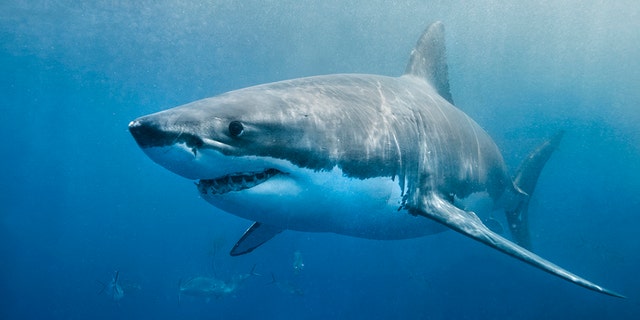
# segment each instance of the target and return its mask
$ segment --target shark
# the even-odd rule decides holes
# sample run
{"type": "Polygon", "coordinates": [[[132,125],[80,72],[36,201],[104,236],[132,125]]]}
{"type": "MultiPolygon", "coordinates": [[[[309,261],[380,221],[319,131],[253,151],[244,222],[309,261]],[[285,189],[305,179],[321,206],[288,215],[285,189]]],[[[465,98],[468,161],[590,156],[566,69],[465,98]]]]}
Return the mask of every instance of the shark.
{"type": "Polygon", "coordinates": [[[512,176],[508,170],[499,148],[484,129],[454,104],[450,89],[443,22],[435,22],[426,29],[411,52],[409,61],[403,74],[397,77],[366,74],[330,74],[286,80],[239,89],[138,118],[129,123],[129,130],[138,145],[154,162],[179,175],[195,181],[200,196],[219,209],[254,222],[239,239],[230,252],[233,256],[249,253],[285,230],[309,232],[329,232],[361,238],[388,240],[415,238],[452,230],[565,280],[594,291],[618,297],[622,295],[591,282],[556,265],[532,252],[528,220],[528,204],[543,168],[562,139],[562,130],[544,141],[525,158],[512,176]]]}

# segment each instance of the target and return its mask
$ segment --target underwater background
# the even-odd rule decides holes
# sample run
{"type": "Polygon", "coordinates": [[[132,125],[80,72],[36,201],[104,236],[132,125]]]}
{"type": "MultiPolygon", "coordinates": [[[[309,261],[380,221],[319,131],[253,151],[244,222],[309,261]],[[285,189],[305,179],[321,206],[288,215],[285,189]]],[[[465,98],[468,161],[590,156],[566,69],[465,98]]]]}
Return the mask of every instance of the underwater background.
{"type": "Polygon", "coordinates": [[[3,152],[0,158],[0,319],[249,319],[390,319],[638,319],[640,315],[640,195],[640,4],[636,1],[337,1],[252,0],[242,1],[27,1],[5,0],[0,3],[0,131],[3,152]],[[126,129],[133,118],[234,89],[297,77],[335,73],[403,74],[410,52],[424,28],[437,19],[445,23],[451,89],[456,105],[482,125],[497,142],[512,169],[540,142],[562,128],[567,134],[542,173],[530,207],[534,251],[561,266],[629,298],[620,299],[598,294],[552,276],[453,232],[403,241],[374,241],[337,235],[286,231],[249,255],[230,257],[228,251],[252,222],[224,213],[200,199],[193,183],[170,172],[147,159],[126,129]],[[180,284],[196,275],[228,279],[251,273],[255,272],[232,293],[216,300],[177,295],[180,284]],[[103,288],[118,270],[123,296],[115,301],[103,288]]]}

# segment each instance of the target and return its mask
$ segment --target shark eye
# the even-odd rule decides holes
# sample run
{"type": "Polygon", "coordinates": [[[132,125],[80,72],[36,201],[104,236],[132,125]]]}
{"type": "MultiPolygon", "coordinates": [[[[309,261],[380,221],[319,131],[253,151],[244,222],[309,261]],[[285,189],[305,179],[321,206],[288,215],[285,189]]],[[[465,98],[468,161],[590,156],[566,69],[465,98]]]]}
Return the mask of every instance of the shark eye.
{"type": "Polygon", "coordinates": [[[229,123],[229,127],[228,128],[230,136],[234,137],[238,137],[241,136],[244,131],[244,127],[242,123],[239,121],[234,120],[229,123]]]}

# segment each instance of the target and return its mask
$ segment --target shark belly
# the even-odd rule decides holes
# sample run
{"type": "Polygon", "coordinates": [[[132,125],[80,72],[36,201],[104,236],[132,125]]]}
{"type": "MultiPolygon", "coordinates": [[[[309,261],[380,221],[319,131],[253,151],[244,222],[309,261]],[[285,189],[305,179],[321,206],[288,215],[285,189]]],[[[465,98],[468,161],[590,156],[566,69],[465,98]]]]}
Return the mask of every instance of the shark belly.
{"type": "Polygon", "coordinates": [[[175,144],[170,146],[147,148],[144,152],[161,165],[173,171],[178,171],[184,176],[193,178],[219,175],[224,172],[259,171],[265,168],[275,168],[288,174],[272,177],[266,182],[248,189],[218,193],[206,189],[200,188],[200,196],[209,203],[222,210],[248,220],[257,221],[282,229],[310,232],[330,232],[345,235],[371,239],[387,240],[412,238],[434,234],[447,230],[444,226],[431,220],[425,219],[408,214],[404,206],[406,196],[402,187],[406,182],[397,177],[384,176],[361,179],[347,176],[339,167],[321,171],[299,167],[285,160],[271,158],[237,157],[232,161],[215,161],[227,157],[218,151],[204,149],[195,154],[184,144],[175,144]]]}
{"type": "Polygon", "coordinates": [[[364,238],[385,240],[413,238],[445,231],[445,227],[435,222],[410,215],[403,207],[403,194],[397,177],[379,177],[364,179],[346,177],[338,167],[328,171],[317,171],[301,168],[289,171],[287,176],[271,178],[269,182],[240,192],[231,191],[223,194],[201,193],[203,199],[222,210],[252,221],[257,221],[283,229],[311,232],[328,232],[364,238]]]}

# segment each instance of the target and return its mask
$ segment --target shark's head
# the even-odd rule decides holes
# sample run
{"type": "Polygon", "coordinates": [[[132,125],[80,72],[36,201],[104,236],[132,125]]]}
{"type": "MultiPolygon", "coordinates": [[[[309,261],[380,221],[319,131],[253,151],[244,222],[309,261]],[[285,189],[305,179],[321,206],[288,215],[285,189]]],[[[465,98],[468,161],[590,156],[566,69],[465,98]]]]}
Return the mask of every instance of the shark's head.
{"type": "Polygon", "coordinates": [[[273,179],[282,182],[291,171],[291,166],[310,167],[318,167],[318,157],[313,157],[309,151],[311,137],[310,131],[302,129],[309,126],[309,114],[297,104],[290,104],[266,90],[257,90],[250,88],[194,102],[168,110],[139,118],[129,123],[129,129],[138,144],[152,160],[171,171],[189,179],[199,179],[201,187],[213,192],[223,193],[253,188],[269,182],[273,179]]]}
{"type": "Polygon", "coordinates": [[[152,160],[169,170],[186,178],[196,180],[201,196],[216,207],[245,218],[275,225],[284,225],[289,229],[312,231],[328,231],[341,219],[349,217],[342,212],[398,211],[402,200],[399,173],[398,148],[393,142],[402,138],[400,134],[393,136],[394,130],[384,130],[386,124],[381,122],[382,113],[370,107],[382,104],[376,81],[397,81],[380,78],[350,76],[339,76],[303,78],[242,89],[139,118],[129,123],[129,129],[138,144],[152,160]],[[352,200],[360,194],[374,194],[378,202],[358,202],[352,200]],[[370,90],[370,94],[362,94],[360,90],[370,90]],[[327,218],[330,211],[334,218],[327,218]]]}

